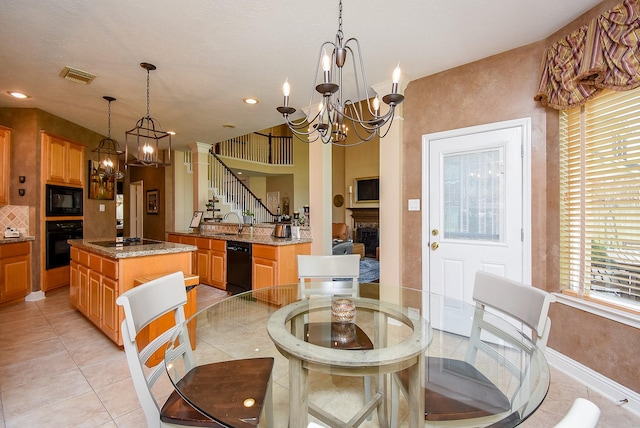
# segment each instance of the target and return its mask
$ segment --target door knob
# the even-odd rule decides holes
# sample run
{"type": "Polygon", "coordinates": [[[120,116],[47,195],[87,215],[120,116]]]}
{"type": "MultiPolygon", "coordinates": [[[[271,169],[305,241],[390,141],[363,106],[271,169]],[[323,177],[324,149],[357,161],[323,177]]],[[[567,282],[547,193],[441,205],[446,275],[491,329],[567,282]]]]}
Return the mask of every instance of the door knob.
{"type": "Polygon", "coordinates": [[[439,245],[438,242],[433,242],[431,245],[431,249],[434,250],[438,249],[439,245]]]}

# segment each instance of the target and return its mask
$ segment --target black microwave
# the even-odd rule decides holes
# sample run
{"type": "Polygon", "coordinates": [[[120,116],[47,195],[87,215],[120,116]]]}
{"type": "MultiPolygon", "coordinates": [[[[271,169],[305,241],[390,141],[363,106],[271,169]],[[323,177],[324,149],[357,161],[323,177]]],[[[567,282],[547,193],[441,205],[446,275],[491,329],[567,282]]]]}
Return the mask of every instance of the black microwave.
{"type": "Polygon", "coordinates": [[[83,216],[83,189],[71,187],[51,185],[46,185],[46,217],[61,216],[83,216]]]}

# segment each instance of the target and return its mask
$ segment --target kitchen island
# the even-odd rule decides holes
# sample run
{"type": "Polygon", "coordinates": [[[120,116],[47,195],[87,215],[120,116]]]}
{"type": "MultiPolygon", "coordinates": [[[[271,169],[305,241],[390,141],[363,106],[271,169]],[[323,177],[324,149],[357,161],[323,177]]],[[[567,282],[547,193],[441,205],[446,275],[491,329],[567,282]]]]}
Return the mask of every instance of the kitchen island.
{"type": "Polygon", "coordinates": [[[68,241],[71,246],[70,281],[70,300],[73,305],[118,345],[122,346],[120,328],[124,315],[122,308],[115,303],[119,295],[134,287],[140,278],[161,275],[181,271],[187,276],[192,273],[192,252],[196,251],[198,247],[183,244],[143,239],[130,239],[119,243],[115,239],[93,240],[76,239],[68,241]]]}

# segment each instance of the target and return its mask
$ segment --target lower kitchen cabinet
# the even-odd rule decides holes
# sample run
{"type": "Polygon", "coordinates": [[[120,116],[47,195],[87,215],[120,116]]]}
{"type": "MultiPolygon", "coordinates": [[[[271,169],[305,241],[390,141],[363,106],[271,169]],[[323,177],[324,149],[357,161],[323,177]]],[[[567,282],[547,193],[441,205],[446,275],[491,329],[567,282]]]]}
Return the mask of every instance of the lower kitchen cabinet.
{"type": "Polygon", "coordinates": [[[70,276],[70,300],[75,307],[97,326],[112,340],[117,343],[121,342],[120,333],[120,327],[118,323],[118,308],[115,302],[118,295],[118,270],[116,261],[72,247],[71,251],[70,276]]]}
{"type": "MultiPolygon", "coordinates": [[[[299,254],[310,254],[311,246],[308,242],[301,244],[296,244],[275,246],[258,244],[253,244],[252,249],[252,286],[255,291],[261,289],[279,285],[292,284],[296,284],[298,281],[296,256],[299,254]]],[[[270,303],[281,306],[289,301],[295,296],[290,296],[285,293],[268,291],[266,294],[259,295],[270,303]]],[[[297,293],[297,288],[293,286],[292,290],[297,293]]]]}
{"type": "Polygon", "coordinates": [[[209,285],[226,291],[226,241],[224,240],[202,237],[187,236],[174,234],[168,234],[167,241],[178,243],[197,246],[197,251],[193,252],[193,272],[198,275],[200,279],[200,283],[209,285]]]}
{"type": "Polygon", "coordinates": [[[31,286],[31,242],[21,242],[4,244],[0,245],[0,303],[8,302],[24,298],[30,292],[31,286]]]}

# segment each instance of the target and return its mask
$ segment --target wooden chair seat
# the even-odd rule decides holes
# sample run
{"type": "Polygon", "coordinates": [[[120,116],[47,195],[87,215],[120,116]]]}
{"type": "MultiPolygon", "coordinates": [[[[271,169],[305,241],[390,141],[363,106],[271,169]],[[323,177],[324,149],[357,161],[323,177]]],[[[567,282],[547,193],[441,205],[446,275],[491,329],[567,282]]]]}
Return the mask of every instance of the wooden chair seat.
{"type": "Polygon", "coordinates": [[[374,349],[372,341],[361,328],[354,323],[322,322],[313,322],[304,325],[304,336],[306,341],[312,344],[329,348],[356,350],[369,350],[374,349]]]}
{"type": "Polygon", "coordinates": [[[160,417],[163,422],[191,426],[214,426],[254,427],[258,424],[265,399],[274,362],[274,358],[266,357],[222,362],[195,367],[181,379],[178,385],[181,391],[189,397],[197,397],[198,401],[193,401],[196,406],[214,414],[222,423],[216,425],[214,421],[202,415],[188,403],[176,392],[172,393],[162,409],[160,417]],[[255,400],[254,406],[246,407],[243,402],[248,398],[255,400]]]}
{"type": "MultiPolygon", "coordinates": [[[[469,419],[499,414],[510,410],[510,399],[485,376],[474,367],[463,360],[433,357],[427,357],[424,386],[425,396],[425,420],[432,421],[440,421],[469,419]]],[[[399,378],[406,388],[408,384],[407,370],[400,373],[399,378]]]]}
{"type": "Polygon", "coordinates": [[[188,403],[175,391],[170,394],[170,395],[164,404],[160,412],[160,420],[165,423],[188,426],[207,427],[217,427],[224,428],[225,426],[216,422],[200,413],[188,403]]]}

